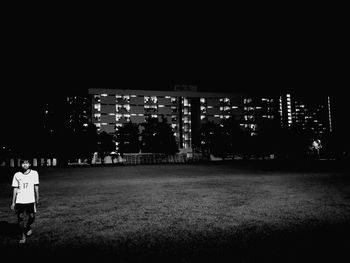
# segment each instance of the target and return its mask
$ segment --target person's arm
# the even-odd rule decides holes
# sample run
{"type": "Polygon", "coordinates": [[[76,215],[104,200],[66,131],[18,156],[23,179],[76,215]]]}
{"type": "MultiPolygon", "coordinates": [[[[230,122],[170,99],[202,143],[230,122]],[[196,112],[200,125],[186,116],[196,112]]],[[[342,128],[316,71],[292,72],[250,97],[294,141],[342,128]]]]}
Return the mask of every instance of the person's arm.
{"type": "Polygon", "coordinates": [[[39,204],[39,185],[37,184],[38,185],[34,185],[35,195],[35,200],[36,204],[39,204]]]}
{"type": "Polygon", "coordinates": [[[13,211],[15,208],[16,201],[19,185],[19,183],[16,177],[16,173],[13,177],[12,184],[11,186],[13,187],[13,194],[11,208],[13,211]]]}
{"type": "Polygon", "coordinates": [[[12,200],[11,209],[14,210],[15,209],[15,205],[16,201],[17,193],[18,188],[17,187],[13,187],[13,196],[12,200]]]}
{"type": "Polygon", "coordinates": [[[39,202],[39,177],[38,172],[35,171],[34,184],[34,190],[35,198],[35,202],[38,206],[39,202]]]}

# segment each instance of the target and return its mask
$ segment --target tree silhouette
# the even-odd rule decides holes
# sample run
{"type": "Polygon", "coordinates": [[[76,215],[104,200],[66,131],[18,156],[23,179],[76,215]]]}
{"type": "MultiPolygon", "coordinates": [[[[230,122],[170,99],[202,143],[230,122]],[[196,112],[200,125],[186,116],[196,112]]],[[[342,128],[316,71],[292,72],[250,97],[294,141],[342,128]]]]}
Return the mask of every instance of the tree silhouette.
{"type": "Polygon", "coordinates": [[[115,151],[115,144],[113,138],[114,137],[104,131],[100,133],[98,137],[98,153],[102,160],[103,165],[104,163],[104,158],[109,155],[111,154],[111,152],[115,151]]]}
{"type": "Polygon", "coordinates": [[[160,152],[167,154],[174,154],[178,152],[178,147],[176,141],[175,136],[170,124],[168,123],[166,118],[162,116],[162,121],[158,123],[159,127],[158,139],[159,141],[160,152]]]}
{"type": "Polygon", "coordinates": [[[278,132],[274,138],[275,142],[277,157],[285,159],[305,159],[307,156],[309,146],[311,142],[311,136],[309,132],[298,127],[288,127],[284,128],[278,128],[278,132]]]}
{"type": "Polygon", "coordinates": [[[122,157],[124,153],[138,153],[141,147],[141,143],[139,139],[140,133],[139,129],[139,125],[135,124],[131,122],[129,122],[120,127],[119,127],[115,134],[117,142],[119,143],[118,146],[118,151],[122,157]]]}
{"type": "Polygon", "coordinates": [[[224,143],[225,143],[224,139],[222,135],[222,130],[220,124],[216,123],[213,122],[213,121],[209,121],[201,125],[200,132],[200,139],[202,148],[202,152],[206,155],[208,155],[212,154],[216,156],[220,156],[221,157],[225,155],[225,149],[224,151],[225,146],[224,143]]]}
{"type": "Polygon", "coordinates": [[[225,155],[231,155],[233,159],[235,155],[243,152],[244,144],[244,133],[240,126],[240,121],[234,116],[229,116],[231,117],[227,119],[223,119],[221,122],[221,135],[223,138],[223,150],[225,153],[225,155]]]}
{"type": "Polygon", "coordinates": [[[98,138],[97,127],[93,124],[88,124],[86,131],[83,131],[81,135],[82,140],[81,141],[81,152],[82,158],[87,159],[89,164],[91,164],[94,153],[98,151],[98,146],[97,148],[98,142],[98,138]]]}
{"type": "MultiPolygon", "coordinates": [[[[256,148],[257,146],[257,149],[256,154],[262,157],[265,157],[271,154],[276,154],[278,150],[279,144],[280,143],[278,140],[281,131],[280,126],[277,119],[266,119],[260,123],[258,132],[256,148]]],[[[281,140],[288,139],[286,138],[285,138],[281,140]]]]}
{"type": "Polygon", "coordinates": [[[178,150],[175,137],[172,130],[171,126],[167,123],[167,119],[163,117],[161,122],[156,118],[148,117],[144,123],[142,124],[143,128],[142,133],[142,151],[145,152],[160,153],[171,154],[175,154],[178,150]]]}

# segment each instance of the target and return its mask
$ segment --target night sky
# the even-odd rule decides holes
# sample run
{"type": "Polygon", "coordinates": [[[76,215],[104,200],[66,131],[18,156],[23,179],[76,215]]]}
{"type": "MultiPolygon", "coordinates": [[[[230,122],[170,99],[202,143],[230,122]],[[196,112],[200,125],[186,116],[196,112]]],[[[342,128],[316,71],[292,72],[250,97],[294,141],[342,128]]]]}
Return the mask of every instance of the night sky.
{"type": "Polygon", "coordinates": [[[5,66],[3,73],[6,86],[23,92],[29,95],[34,92],[46,92],[50,94],[59,91],[63,93],[74,91],[83,91],[89,88],[114,88],[172,90],[175,84],[187,84],[196,85],[201,91],[261,91],[268,92],[300,90],[309,93],[325,90],[340,91],[346,76],[346,71],[344,67],[346,45],[345,36],[339,27],[332,27],[331,24],[310,22],[299,24],[295,22],[285,25],[257,23],[246,20],[233,24],[229,17],[194,17],[191,21],[187,17],[169,18],[164,13],[159,19],[152,22],[148,19],[140,21],[133,21],[131,16],[128,21],[119,21],[114,28],[78,23],[64,25],[59,23],[47,26],[42,22],[35,27],[30,27],[22,24],[19,31],[11,31],[5,42],[7,51],[2,58],[5,66]]]}
{"type": "Polygon", "coordinates": [[[198,86],[198,91],[246,92],[253,93],[301,92],[306,94],[331,93],[340,101],[344,101],[344,87],[348,87],[345,66],[345,35],[325,25],[317,27],[313,24],[296,28],[288,27],[265,27],[255,23],[249,27],[238,25],[232,27],[224,24],[198,21],[194,23],[158,27],[162,23],[152,24],[137,23],[130,27],[118,26],[111,31],[92,27],[72,26],[68,29],[58,27],[26,29],[21,32],[12,32],[6,41],[7,46],[3,59],[4,64],[2,93],[5,99],[1,102],[2,112],[7,112],[5,121],[11,122],[16,117],[30,115],[31,110],[48,98],[60,93],[64,94],[80,92],[87,92],[88,88],[144,89],[153,90],[172,90],[175,84],[188,84],[198,86]]]}

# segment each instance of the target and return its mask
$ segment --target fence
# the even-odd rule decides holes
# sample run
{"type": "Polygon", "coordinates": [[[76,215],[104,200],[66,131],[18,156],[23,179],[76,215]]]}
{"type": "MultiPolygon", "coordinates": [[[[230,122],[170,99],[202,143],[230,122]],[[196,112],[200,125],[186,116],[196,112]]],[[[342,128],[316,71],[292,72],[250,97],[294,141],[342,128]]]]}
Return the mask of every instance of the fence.
{"type": "Polygon", "coordinates": [[[123,160],[123,164],[135,165],[142,164],[172,164],[170,163],[177,164],[195,162],[201,161],[202,160],[201,156],[197,155],[179,154],[172,155],[158,154],[148,153],[136,154],[132,154],[128,153],[130,154],[124,154],[123,160]]]}
{"type": "MultiPolygon", "coordinates": [[[[124,164],[128,165],[151,164],[173,164],[190,163],[199,162],[204,160],[202,154],[184,153],[177,154],[173,155],[157,154],[153,153],[129,153],[124,155],[123,159],[120,157],[116,158],[109,156],[105,156],[103,164],[124,164]]],[[[57,166],[58,162],[57,158],[34,158],[30,160],[33,167],[53,167],[57,166]]],[[[11,167],[20,167],[21,159],[17,158],[11,158],[4,160],[0,160],[0,166],[11,167]]],[[[88,164],[86,160],[80,159],[76,159],[78,160],[68,162],[68,165],[81,165],[88,164]]],[[[102,164],[101,158],[97,158],[95,157],[91,163],[97,165],[102,164]]]]}
{"type": "Polygon", "coordinates": [[[127,164],[150,164],[171,163],[185,163],[186,161],[186,156],[178,154],[176,155],[172,155],[166,156],[168,155],[154,154],[124,154],[124,163],[127,164]]]}
{"type": "MultiPolygon", "coordinates": [[[[36,167],[39,166],[46,167],[57,166],[57,159],[55,158],[34,158],[30,160],[32,165],[32,166],[36,167]]],[[[21,159],[19,158],[8,158],[10,159],[1,160],[0,162],[0,166],[11,167],[20,167],[21,159]]]]}

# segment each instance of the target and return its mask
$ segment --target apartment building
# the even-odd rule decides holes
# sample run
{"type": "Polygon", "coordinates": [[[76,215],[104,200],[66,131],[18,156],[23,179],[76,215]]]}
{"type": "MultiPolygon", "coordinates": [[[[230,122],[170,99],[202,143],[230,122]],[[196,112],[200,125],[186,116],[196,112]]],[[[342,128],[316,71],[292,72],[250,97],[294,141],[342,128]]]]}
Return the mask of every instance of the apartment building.
{"type": "Polygon", "coordinates": [[[287,93],[279,98],[279,111],[281,123],[281,127],[293,127],[310,132],[312,134],[316,137],[321,138],[327,133],[332,132],[332,114],[331,101],[330,96],[313,96],[313,97],[287,93]]]}
{"type": "Polygon", "coordinates": [[[205,92],[197,92],[196,87],[185,88],[177,85],[174,91],[138,90],[104,89],[89,89],[89,93],[92,97],[92,121],[97,127],[99,131],[104,131],[108,133],[113,133],[126,122],[132,122],[138,124],[143,123],[148,116],[161,119],[165,117],[172,128],[177,141],[180,148],[191,148],[193,144],[197,144],[200,125],[208,121],[212,121],[219,124],[221,119],[228,118],[232,115],[243,116],[244,112],[243,102],[244,96],[240,94],[205,92]]]}

